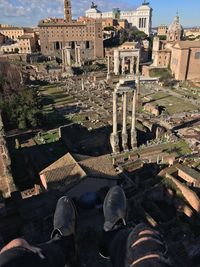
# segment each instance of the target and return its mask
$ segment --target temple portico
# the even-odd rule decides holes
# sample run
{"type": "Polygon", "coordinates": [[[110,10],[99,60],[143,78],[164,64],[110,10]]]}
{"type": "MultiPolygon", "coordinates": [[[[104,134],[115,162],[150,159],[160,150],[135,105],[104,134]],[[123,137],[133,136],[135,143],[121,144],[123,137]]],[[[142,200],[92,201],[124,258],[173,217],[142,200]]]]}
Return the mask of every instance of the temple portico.
{"type": "Polygon", "coordinates": [[[140,54],[140,50],[138,49],[120,49],[118,48],[114,50],[114,71],[115,75],[119,75],[120,74],[125,75],[127,69],[130,74],[135,74],[139,73],[140,54]],[[128,68],[126,68],[127,66],[128,64],[128,68]]]}
{"type": "Polygon", "coordinates": [[[62,57],[63,71],[66,71],[74,65],[78,67],[80,67],[82,65],[81,56],[81,49],[80,45],[76,44],[75,43],[75,47],[74,52],[73,52],[71,47],[69,46],[64,47],[62,50],[62,57]],[[75,63],[76,64],[72,64],[72,59],[74,59],[75,63]]]}
{"type": "Polygon", "coordinates": [[[111,144],[113,152],[114,153],[120,152],[119,140],[119,136],[117,127],[118,117],[118,96],[122,96],[123,117],[122,128],[122,135],[121,133],[122,141],[122,147],[124,151],[127,151],[129,146],[128,143],[127,119],[127,111],[128,107],[127,103],[127,99],[130,94],[132,95],[132,103],[131,134],[131,148],[134,149],[137,147],[137,143],[136,122],[136,107],[137,91],[135,85],[135,83],[132,83],[132,85],[126,85],[123,79],[121,79],[119,83],[117,85],[113,93],[113,131],[111,135],[111,144]]]}

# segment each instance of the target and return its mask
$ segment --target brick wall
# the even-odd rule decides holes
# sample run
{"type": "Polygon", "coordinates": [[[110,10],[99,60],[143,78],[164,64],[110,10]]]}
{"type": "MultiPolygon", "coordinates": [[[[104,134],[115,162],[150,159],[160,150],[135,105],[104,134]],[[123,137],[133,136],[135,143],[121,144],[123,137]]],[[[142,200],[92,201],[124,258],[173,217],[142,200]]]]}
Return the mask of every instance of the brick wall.
{"type": "Polygon", "coordinates": [[[197,58],[195,57],[196,53],[200,53],[200,47],[198,48],[191,48],[190,51],[189,65],[188,67],[187,80],[199,79],[200,81],[200,58],[197,58]]]}
{"type": "Polygon", "coordinates": [[[200,181],[198,181],[192,177],[188,174],[181,170],[178,170],[178,176],[179,176],[187,182],[192,184],[196,187],[200,188],[200,181]]]}
{"type": "Polygon", "coordinates": [[[180,182],[171,175],[167,173],[166,174],[166,178],[170,179],[177,187],[180,190],[184,197],[193,209],[199,213],[200,211],[200,200],[197,195],[196,193],[191,190],[185,185],[180,182]]]}

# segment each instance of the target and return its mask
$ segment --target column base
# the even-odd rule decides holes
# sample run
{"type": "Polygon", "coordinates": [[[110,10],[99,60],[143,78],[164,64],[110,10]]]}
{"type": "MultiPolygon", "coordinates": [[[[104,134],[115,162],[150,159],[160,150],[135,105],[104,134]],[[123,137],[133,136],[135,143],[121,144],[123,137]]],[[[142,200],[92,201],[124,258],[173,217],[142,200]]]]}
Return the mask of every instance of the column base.
{"type": "Polygon", "coordinates": [[[137,147],[137,133],[136,132],[132,132],[131,135],[131,145],[132,149],[136,149],[137,147]]]}
{"type": "Polygon", "coordinates": [[[124,151],[128,151],[128,135],[124,133],[122,133],[122,146],[124,151]]]}
{"type": "Polygon", "coordinates": [[[118,153],[120,151],[119,144],[119,139],[118,135],[112,133],[110,137],[110,142],[112,149],[113,153],[118,153]]]}

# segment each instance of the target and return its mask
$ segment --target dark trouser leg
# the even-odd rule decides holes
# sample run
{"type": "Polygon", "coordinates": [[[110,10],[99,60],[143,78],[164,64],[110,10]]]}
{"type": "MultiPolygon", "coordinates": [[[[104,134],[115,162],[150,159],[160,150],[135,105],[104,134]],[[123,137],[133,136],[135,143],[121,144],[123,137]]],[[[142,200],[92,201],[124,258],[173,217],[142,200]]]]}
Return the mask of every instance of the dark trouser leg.
{"type": "Polygon", "coordinates": [[[56,267],[62,267],[66,265],[64,264],[68,264],[70,266],[75,267],[78,265],[77,260],[77,256],[75,252],[76,250],[75,246],[74,237],[72,236],[65,237],[61,236],[58,237],[55,237],[47,243],[41,244],[37,246],[41,249],[41,253],[45,256],[46,261],[48,262],[49,266],[56,267]]]}
{"type": "Polygon", "coordinates": [[[109,256],[114,267],[124,267],[126,255],[126,245],[128,236],[131,231],[131,229],[120,229],[116,230],[110,231],[107,232],[103,231],[102,240],[102,246],[100,249],[101,254],[102,254],[105,256],[109,256]]]}
{"type": "Polygon", "coordinates": [[[166,255],[167,252],[166,247],[159,233],[144,224],[139,224],[133,229],[124,229],[113,231],[108,232],[104,232],[104,241],[106,241],[107,247],[112,263],[114,267],[127,267],[131,266],[136,267],[160,267],[171,266],[169,261],[166,255]]]}
{"type": "Polygon", "coordinates": [[[74,247],[74,243],[73,236],[63,237],[58,236],[47,242],[39,245],[30,247],[30,249],[22,247],[16,247],[8,250],[0,254],[0,267],[40,267],[64,267],[66,263],[70,265],[67,266],[73,267],[77,266],[75,260],[73,251],[74,247]]]}

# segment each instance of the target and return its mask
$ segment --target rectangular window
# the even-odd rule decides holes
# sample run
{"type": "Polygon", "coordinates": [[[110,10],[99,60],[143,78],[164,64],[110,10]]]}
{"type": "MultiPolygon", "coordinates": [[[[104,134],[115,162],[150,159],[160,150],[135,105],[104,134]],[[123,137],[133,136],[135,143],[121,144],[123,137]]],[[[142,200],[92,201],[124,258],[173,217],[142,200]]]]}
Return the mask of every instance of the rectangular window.
{"type": "Polygon", "coordinates": [[[195,55],[195,59],[200,59],[200,52],[196,52],[195,55]]]}
{"type": "Polygon", "coordinates": [[[90,47],[90,42],[88,41],[86,41],[86,49],[89,49],[90,47]]]}

